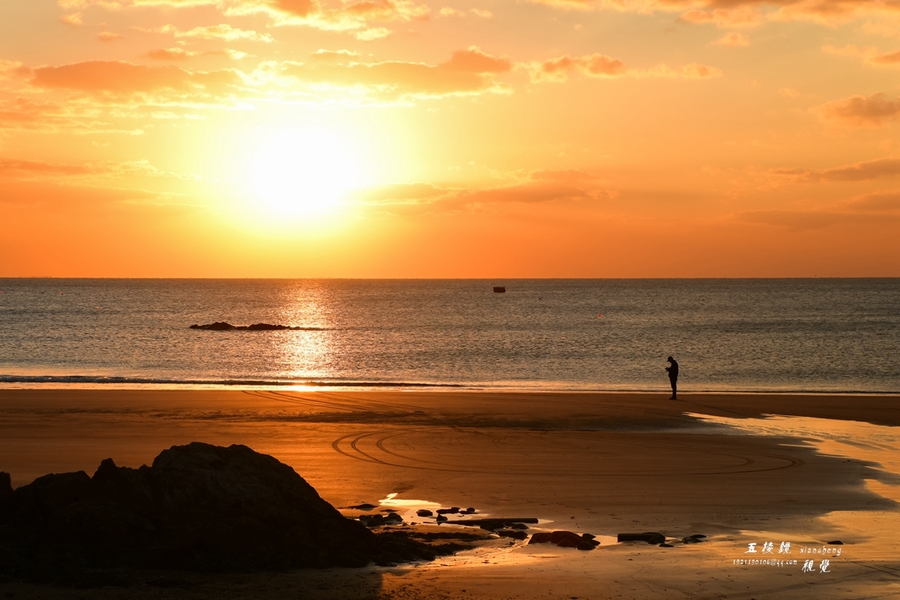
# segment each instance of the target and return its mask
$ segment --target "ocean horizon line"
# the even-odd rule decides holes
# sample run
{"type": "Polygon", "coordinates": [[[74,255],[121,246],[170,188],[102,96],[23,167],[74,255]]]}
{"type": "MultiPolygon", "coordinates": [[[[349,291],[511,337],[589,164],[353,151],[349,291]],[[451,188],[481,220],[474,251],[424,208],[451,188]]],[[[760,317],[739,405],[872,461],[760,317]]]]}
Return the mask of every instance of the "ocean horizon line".
{"type": "Polygon", "coordinates": [[[771,276],[743,276],[739,277],[719,276],[673,277],[537,277],[519,276],[469,277],[358,277],[322,276],[246,277],[239,276],[231,277],[202,276],[190,277],[169,276],[153,277],[88,276],[0,276],[0,281],[172,281],[383,281],[387,282],[406,281],[481,281],[490,282],[513,281],[809,281],[820,280],[824,281],[847,280],[893,280],[900,279],[900,275],[850,276],[812,276],[777,277],[771,276]]]}

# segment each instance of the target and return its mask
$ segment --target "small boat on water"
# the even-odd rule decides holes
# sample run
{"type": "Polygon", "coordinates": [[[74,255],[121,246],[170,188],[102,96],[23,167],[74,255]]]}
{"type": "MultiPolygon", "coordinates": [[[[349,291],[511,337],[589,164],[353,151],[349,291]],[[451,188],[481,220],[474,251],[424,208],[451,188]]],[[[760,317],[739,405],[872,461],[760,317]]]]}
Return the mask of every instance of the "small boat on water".
{"type": "Polygon", "coordinates": [[[493,286],[493,292],[496,293],[506,293],[506,289],[505,286],[493,286]]]}

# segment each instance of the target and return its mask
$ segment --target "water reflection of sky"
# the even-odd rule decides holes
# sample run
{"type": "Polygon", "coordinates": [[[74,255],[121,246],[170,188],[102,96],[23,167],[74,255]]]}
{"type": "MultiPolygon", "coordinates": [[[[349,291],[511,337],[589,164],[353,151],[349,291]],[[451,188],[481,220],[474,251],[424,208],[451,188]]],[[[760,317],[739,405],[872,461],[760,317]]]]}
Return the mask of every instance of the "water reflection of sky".
{"type": "Polygon", "coordinates": [[[900,428],[873,424],[865,422],[793,416],[766,415],[762,418],[730,418],[700,414],[687,413],[692,417],[707,423],[726,426],[755,435],[761,435],[798,438],[814,446],[819,453],[874,463],[885,476],[876,481],[867,480],[867,487],[875,493],[900,503],[900,428]]]}

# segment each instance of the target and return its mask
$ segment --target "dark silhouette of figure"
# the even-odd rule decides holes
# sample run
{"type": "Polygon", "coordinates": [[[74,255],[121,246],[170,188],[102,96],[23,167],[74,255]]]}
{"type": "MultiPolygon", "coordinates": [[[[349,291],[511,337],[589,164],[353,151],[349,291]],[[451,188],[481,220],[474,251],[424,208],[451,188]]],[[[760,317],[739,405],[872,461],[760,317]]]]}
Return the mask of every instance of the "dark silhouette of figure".
{"type": "Polygon", "coordinates": [[[669,367],[666,367],[672,390],[672,395],[670,399],[676,400],[677,390],[677,380],[679,372],[679,367],[677,361],[670,355],[667,360],[670,364],[671,363],[669,367]]]}

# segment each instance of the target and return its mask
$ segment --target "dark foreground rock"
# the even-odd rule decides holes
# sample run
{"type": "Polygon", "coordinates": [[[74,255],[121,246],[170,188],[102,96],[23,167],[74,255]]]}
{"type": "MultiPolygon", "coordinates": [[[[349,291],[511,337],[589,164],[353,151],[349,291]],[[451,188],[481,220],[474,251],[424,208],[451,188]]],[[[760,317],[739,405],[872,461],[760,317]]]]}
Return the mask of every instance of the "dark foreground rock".
{"type": "Polygon", "coordinates": [[[71,581],[90,573],[111,573],[118,569],[171,569],[218,572],[226,571],[281,570],[304,567],[359,567],[370,563],[397,562],[433,558],[436,552],[410,536],[377,536],[359,522],[346,519],[291,468],[270,456],[259,454],[245,446],[217,447],[199,442],[164,450],[149,467],[134,469],[116,466],[110,458],[103,461],[92,478],[83,472],[47,475],[0,498],[0,580],[3,576],[39,581],[71,581]]]}
{"type": "Polygon", "coordinates": [[[13,490],[11,486],[11,478],[9,474],[4,472],[0,472],[0,500],[1,500],[12,494],[13,490]]]}

